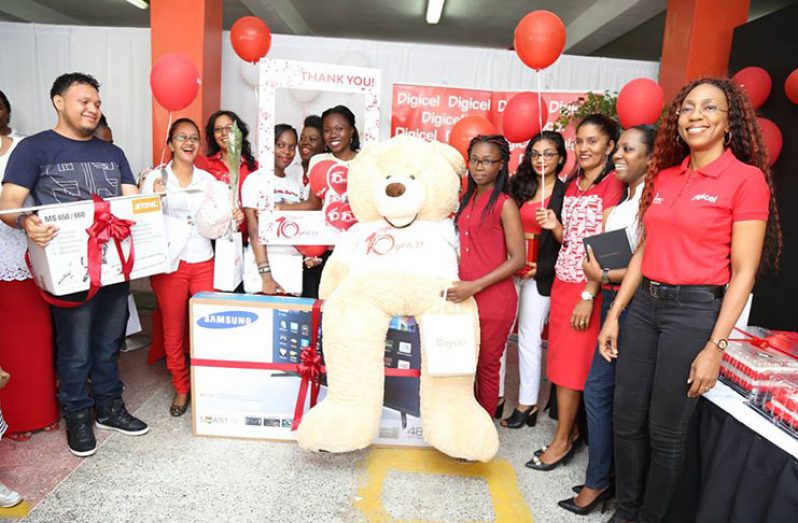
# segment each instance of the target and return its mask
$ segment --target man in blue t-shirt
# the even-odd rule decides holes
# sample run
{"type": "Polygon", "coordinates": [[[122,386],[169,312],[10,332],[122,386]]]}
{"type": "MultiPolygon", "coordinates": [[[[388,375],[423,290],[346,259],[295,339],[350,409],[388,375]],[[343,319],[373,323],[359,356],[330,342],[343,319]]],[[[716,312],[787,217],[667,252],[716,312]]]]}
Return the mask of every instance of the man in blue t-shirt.
{"type": "MultiPolygon", "coordinates": [[[[139,193],[123,150],[92,136],[101,117],[99,84],[92,76],[80,73],[67,73],[55,79],[50,95],[59,119],[55,128],[31,136],[20,142],[9,158],[3,184],[0,209],[22,208],[29,196],[35,205],[52,204],[88,200],[93,193],[105,198],[139,193]]],[[[128,413],[122,399],[122,384],[119,378],[118,353],[124,337],[128,313],[127,302],[129,282],[102,287],[91,300],[75,308],[52,306],[56,338],[59,397],[67,424],[67,436],[70,452],[83,458],[96,452],[92,407],[97,410],[96,427],[133,435],[143,435],[150,429],[145,423],[128,413]],[[92,379],[92,394],[87,390],[88,377],[92,379]]],[[[9,225],[24,229],[29,239],[45,247],[58,232],[54,225],[44,225],[35,213],[2,214],[2,220],[9,225]]],[[[70,301],[84,301],[86,292],[62,297],[70,301]]]]}

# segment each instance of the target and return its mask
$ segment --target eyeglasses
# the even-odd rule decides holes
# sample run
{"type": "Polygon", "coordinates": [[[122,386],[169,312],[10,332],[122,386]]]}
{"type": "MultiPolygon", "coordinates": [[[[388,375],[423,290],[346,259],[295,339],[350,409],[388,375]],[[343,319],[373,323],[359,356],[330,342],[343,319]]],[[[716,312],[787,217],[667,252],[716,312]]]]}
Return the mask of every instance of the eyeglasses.
{"type": "Polygon", "coordinates": [[[469,158],[469,165],[476,167],[492,167],[493,165],[502,161],[501,159],[495,160],[497,159],[480,159],[473,157],[469,158]]]}
{"type": "Polygon", "coordinates": [[[543,156],[547,161],[555,157],[559,156],[559,154],[555,152],[547,151],[540,153],[537,151],[531,151],[529,155],[531,159],[536,160],[543,156]]]}
{"type": "Polygon", "coordinates": [[[231,125],[227,125],[229,126],[221,127],[215,127],[214,130],[214,134],[223,134],[228,133],[232,130],[233,126],[231,125]]]}
{"type": "Polygon", "coordinates": [[[697,109],[701,115],[708,116],[714,115],[720,112],[724,112],[728,113],[730,111],[727,109],[721,109],[715,104],[708,103],[701,106],[697,106],[685,105],[678,109],[677,108],[676,114],[680,116],[683,115],[690,116],[694,114],[697,109]]]}
{"type": "Polygon", "coordinates": [[[188,142],[196,144],[200,142],[200,137],[198,136],[188,136],[180,134],[173,137],[176,142],[182,143],[188,141],[188,142]]]}

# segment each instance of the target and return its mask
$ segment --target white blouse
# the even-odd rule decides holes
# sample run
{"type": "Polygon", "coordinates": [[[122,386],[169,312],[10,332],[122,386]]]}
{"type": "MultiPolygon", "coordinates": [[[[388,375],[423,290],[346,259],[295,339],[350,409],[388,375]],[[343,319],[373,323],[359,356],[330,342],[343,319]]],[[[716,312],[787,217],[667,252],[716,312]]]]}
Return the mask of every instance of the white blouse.
{"type": "MultiPolygon", "coordinates": [[[[207,171],[194,167],[191,183],[185,187],[181,186],[177,176],[173,173],[171,161],[164,169],[166,173],[166,181],[165,188],[167,195],[163,198],[167,237],[169,242],[169,255],[172,266],[171,271],[175,271],[181,260],[190,263],[198,263],[212,259],[214,255],[211,241],[200,234],[194,222],[194,217],[204,202],[209,186],[219,182],[207,171]],[[197,192],[185,192],[193,188],[197,192]]],[[[161,177],[161,169],[156,169],[149,173],[142,184],[141,194],[152,194],[155,180],[161,177]]]]}
{"type": "Polygon", "coordinates": [[[612,209],[606,220],[605,227],[605,232],[626,228],[627,234],[632,251],[636,251],[640,238],[638,214],[644,183],[639,183],[635,189],[634,193],[627,197],[627,199],[612,209]]]}
{"type": "MultiPolygon", "coordinates": [[[[22,281],[32,277],[24,260],[24,256],[27,249],[26,233],[19,229],[11,228],[0,220],[0,281],[22,281]]],[[[2,183],[7,163],[12,151],[22,138],[11,135],[12,143],[8,151],[0,157],[0,184],[2,183]]],[[[0,185],[0,193],[2,193],[2,185],[0,185]]]]}

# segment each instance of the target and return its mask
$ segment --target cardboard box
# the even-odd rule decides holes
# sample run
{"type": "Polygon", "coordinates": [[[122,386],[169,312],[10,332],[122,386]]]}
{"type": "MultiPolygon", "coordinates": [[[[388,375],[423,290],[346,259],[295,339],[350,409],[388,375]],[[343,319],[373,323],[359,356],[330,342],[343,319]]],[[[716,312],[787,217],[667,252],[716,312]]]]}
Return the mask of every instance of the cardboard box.
{"type": "MultiPolygon", "coordinates": [[[[311,344],[312,310],[314,299],[290,298],[219,293],[200,293],[191,299],[191,359],[193,434],[199,436],[213,436],[294,441],[297,435],[291,429],[301,379],[294,371],[268,369],[271,364],[298,364],[300,351],[311,344]]],[[[387,377],[385,384],[384,406],[376,445],[426,446],[421,429],[418,392],[419,378],[405,377],[387,377]]],[[[392,319],[385,347],[386,368],[420,368],[420,345],[418,328],[411,317],[392,319]]],[[[323,399],[327,389],[323,380],[319,400],[323,399]]],[[[308,396],[304,412],[310,409],[308,396]]]]}
{"type": "MultiPolygon", "coordinates": [[[[44,248],[29,240],[28,246],[35,279],[41,288],[57,296],[88,290],[90,286],[88,271],[87,253],[89,236],[86,230],[93,224],[94,206],[93,201],[81,201],[45,207],[37,212],[44,225],[52,224],[58,227],[58,235],[44,248]]],[[[118,218],[136,221],[130,231],[135,245],[135,257],[130,279],[136,279],[164,272],[169,269],[167,254],[167,242],[160,196],[137,196],[111,198],[107,200],[110,204],[111,213],[118,218]]],[[[124,281],[122,266],[114,241],[110,240],[103,248],[101,280],[102,287],[124,281]]],[[[130,246],[130,238],[122,242],[123,253],[128,254],[130,246]]]]}

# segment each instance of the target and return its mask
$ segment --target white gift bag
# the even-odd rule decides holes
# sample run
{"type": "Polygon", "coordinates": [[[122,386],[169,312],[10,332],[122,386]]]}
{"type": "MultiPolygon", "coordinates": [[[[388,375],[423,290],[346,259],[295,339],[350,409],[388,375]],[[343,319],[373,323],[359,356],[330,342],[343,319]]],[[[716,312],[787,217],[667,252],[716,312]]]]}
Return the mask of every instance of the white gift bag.
{"type": "Polygon", "coordinates": [[[443,301],[439,313],[432,313],[424,315],[420,324],[420,331],[427,372],[431,376],[448,376],[471,375],[476,373],[477,357],[474,323],[476,317],[467,313],[461,313],[458,304],[456,313],[448,314],[444,312],[445,308],[447,291],[444,291],[443,301]]]}
{"type": "Polygon", "coordinates": [[[243,252],[242,237],[241,233],[237,232],[218,239],[215,244],[214,273],[214,288],[217,290],[230,292],[234,291],[243,280],[243,252]]]}
{"type": "MultiPolygon", "coordinates": [[[[286,293],[298,296],[302,294],[303,256],[293,248],[293,253],[284,251],[283,245],[278,248],[272,248],[267,252],[272,275],[274,279],[283,289],[286,293]]],[[[245,251],[244,268],[244,289],[246,293],[253,294],[260,293],[262,289],[262,278],[258,272],[257,265],[251,246],[248,246],[245,251]]]]}

